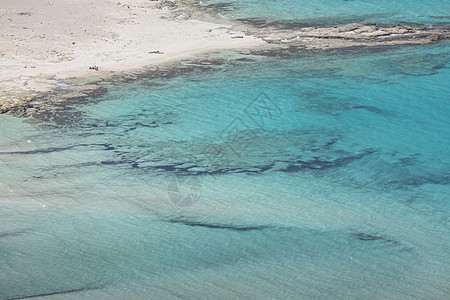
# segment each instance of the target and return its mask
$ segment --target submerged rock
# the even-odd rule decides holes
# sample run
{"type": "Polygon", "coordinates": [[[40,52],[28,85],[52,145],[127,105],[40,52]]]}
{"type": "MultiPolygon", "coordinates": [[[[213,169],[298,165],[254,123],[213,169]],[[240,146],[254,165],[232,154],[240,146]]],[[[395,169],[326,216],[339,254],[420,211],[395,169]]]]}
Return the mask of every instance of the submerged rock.
{"type": "Polygon", "coordinates": [[[308,27],[288,29],[272,26],[261,28],[254,26],[248,33],[259,37],[269,43],[274,44],[302,47],[309,49],[331,49],[362,46],[398,45],[405,44],[424,44],[446,39],[450,38],[450,29],[442,28],[433,28],[420,26],[406,25],[383,25],[356,23],[341,26],[327,27],[308,27]]]}

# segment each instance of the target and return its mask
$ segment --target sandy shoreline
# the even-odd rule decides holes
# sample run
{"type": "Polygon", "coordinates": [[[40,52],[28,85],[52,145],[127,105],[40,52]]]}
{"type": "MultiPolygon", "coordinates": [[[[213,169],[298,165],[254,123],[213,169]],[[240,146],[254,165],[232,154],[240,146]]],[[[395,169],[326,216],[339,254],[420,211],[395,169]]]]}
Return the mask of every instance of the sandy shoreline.
{"type": "Polygon", "coordinates": [[[0,106],[11,106],[25,98],[31,98],[42,92],[47,92],[53,89],[58,80],[70,77],[83,77],[137,69],[141,67],[179,60],[203,53],[218,50],[255,47],[266,43],[260,39],[231,30],[230,26],[197,20],[184,8],[174,6],[172,2],[141,0],[127,0],[122,2],[114,0],[96,0],[95,2],[87,0],[50,0],[44,3],[40,1],[12,0],[0,0],[0,106]],[[98,71],[89,68],[97,65],[98,71]],[[153,53],[160,50],[161,54],[153,53]]]}
{"type": "MultiPolygon", "coordinates": [[[[40,104],[30,104],[33,100],[64,86],[70,86],[66,80],[70,78],[98,78],[121,72],[133,71],[185,59],[210,52],[231,49],[252,49],[271,44],[278,47],[293,47],[297,49],[317,49],[324,50],[351,47],[365,47],[416,44],[424,44],[450,38],[450,29],[441,29],[404,25],[349,24],[331,27],[297,27],[287,28],[286,24],[277,24],[261,27],[259,21],[250,20],[233,26],[199,20],[190,7],[182,5],[180,1],[118,0],[50,0],[46,2],[21,0],[0,0],[0,114],[8,112],[17,115],[31,115],[40,104]]],[[[72,87],[76,94],[87,88],[72,87]]],[[[88,86],[87,90],[92,90],[93,86],[88,86]]]]}

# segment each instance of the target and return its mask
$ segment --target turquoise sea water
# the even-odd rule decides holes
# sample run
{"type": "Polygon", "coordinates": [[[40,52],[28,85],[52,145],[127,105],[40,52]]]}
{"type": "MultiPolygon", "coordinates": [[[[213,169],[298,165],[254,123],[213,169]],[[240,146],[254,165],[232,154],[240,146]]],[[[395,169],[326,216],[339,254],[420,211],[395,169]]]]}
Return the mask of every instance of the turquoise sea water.
{"type": "Polygon", "coordinates": [[[238,55],[226,52],[211,55],[212,64],[193,60],[160,72],[160,78],[144,74],[132,82],[116,81],[102,83],[106,93],[87,104],[65,107],[62,111],[37,116],[27,120],[0,115],[0,299],[14,299],[41,295],[40,299],[445,299],[450,292],[450,225],[449,95],[450,91],[449,42],[434,45],[330,51],[273,51],[258,55],[238,55]]]}
{"type": "Polygon", "coordinates": [[[234,19],[242,19],[253,18],[271,21],[290,21],[317,26],[322,25],[333,25],[346,24],[352,22],[369,22],[389,24],[398,23],[416,23],[426,25],[448,24],[450,20],[450,5],[449,1],[438,0],[424,1],[415,0],[411,1],[367,0],[339,0],[335,1],[323,0],[313,0],[307,1],[299,0],[291,1],[283,0],[279,1],[261,0],[203,0],[195,3],[199,7],[204,8],[221,16],[234,19]]]}

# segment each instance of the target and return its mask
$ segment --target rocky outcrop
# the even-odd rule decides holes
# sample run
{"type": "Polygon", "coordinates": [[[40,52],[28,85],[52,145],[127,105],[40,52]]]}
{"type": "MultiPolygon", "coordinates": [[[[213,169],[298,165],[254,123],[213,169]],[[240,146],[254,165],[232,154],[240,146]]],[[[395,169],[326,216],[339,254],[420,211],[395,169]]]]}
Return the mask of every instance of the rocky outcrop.
{"type": "Polygon", "coordinates": [[[424,44],[450,38],[450,29],[425,27],[409,25],[387,25],[365,24],[354,23],[340,26],[330,27],[309,27],[290,29],[272,27],[254,28],[246,33],[257,36],[269,43],[274,44],[302,47],[310,49],[329,49],[362,46],[398,45],[405,44],[424,44]]]}

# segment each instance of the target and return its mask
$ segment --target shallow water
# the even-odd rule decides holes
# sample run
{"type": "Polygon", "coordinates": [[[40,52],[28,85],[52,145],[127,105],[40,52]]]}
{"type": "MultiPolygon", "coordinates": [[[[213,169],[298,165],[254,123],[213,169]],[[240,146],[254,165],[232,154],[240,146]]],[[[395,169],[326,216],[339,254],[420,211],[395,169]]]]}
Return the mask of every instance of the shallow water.
{"type": "Polygon", "coordinates": [[[226,18],[243,19],[253,18],[270,21],[293,21],[314,26],[325,25],[339,25],[354,22],[371,22],[388,24],[401,23],[411,23],[438,26],[450,23],[450,2],[445,0],[419,1],[395,1],[383,0],[379,1],[371,0],[340,0],[336,1],[320,0],[305,1],[301,0],[283,0],[279,1],[259,0],[203,0],[198,2],[197,6],[210,12],[226,18]]]}
{"type": "Polygon", "coordinates": [[[445,299],[449,293],[449,214],[450,210],[449,107],[448,97],[450,90],[448,41],[428,46],[330,51],[273,52],[257,55],[215,54],[220,63],[184,62],[177,76],[164,75],[162,79],[146,76],[128,83],[119,80],[102,84],[108,91],[91,103],[26,120],[0,115],[0,261],[0,300],[42,295],[44,299],[177,299],[299,299],[361,299],[445,299]]]}

